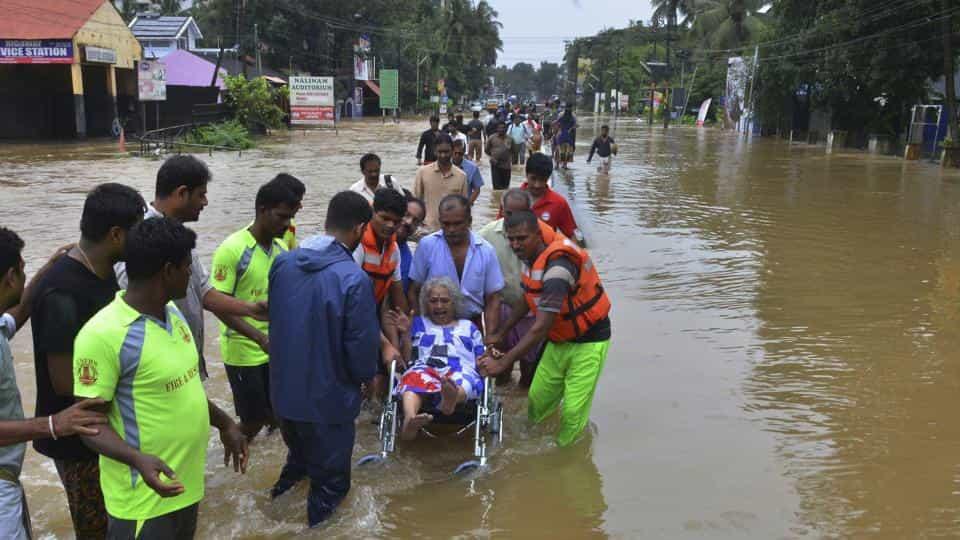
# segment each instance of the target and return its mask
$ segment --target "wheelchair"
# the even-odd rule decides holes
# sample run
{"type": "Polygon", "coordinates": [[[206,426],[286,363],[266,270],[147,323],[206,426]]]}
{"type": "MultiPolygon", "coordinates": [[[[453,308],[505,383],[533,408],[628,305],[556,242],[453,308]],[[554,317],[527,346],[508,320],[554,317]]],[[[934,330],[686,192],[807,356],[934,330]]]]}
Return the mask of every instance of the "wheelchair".
{"type": "MultiPolygon", "coordinates": [[[[471,400],[459,405],[451,415],[443,415],[435,410],[425,410],[435,418],[429,425],[444,425],[461,427],[454,433],[458,436],[472,429],[474,436],[474,454],[473,459],[465,461],[456,467],[453,474],[460,474],[487,466],[488,457],[488,446],[503,445],[503,404],[496,394],[494,378],[485,377],[483,383],[483,392],[479,399],[471,400]]],[[[397,374],[397,362],[393,361],[389,369],[390,390],[388,398],[385,400],[379,421],[378,437],[381,442],[381,452],[364,456],[356,463],[360,466],[385,462],[395,450],[402,421],[402,396],[396,394],[395,389],[399,384],[401,374],[397,374]]],[[[436,437],[425,427],[420,429],[431,437],[436,437]]]]}

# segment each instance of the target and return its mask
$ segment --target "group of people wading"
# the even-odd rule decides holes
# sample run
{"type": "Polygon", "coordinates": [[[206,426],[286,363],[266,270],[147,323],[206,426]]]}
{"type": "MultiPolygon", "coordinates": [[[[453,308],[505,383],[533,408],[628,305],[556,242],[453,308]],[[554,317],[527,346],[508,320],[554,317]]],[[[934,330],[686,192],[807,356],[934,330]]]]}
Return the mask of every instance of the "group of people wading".
{"type": "MultiPolygon", "coordinates": [[[[471,208],[484,184],[476,162],[475,127],[463,126],[464,138],[437,131],[425,143],[411,191],[382,169],[381,158],[369,153],[358,160],[362,178],[328,200],[323,232],[301,239],[293,220],[306,199],[306,185],[285,172],[262,185],[253,196],[252,221],[225,238],[214,253],[210,273],[196,254],[196,234],[185,225],[201,218],[211,175],[205,163],[190,155],[172,156],[161,165],[150,204],[133,188],[113,182],[97,186],[85,196],[77,242],[60,250],[26,283],[21,236],[0,226],[0,495],[0,538],[29,538],[30,524],[20,473],[27,441],[54,463],[66,494],[77,538],[192,538],[204,485],[210,426],[218,429],[226,464],[245,473],[253,441],[263,429],[280,431],[289,453],[270,495],[276,499],[303,480],[309,480],[307,522],[313,527],[328,519],[350,490],[356,420],[364,400],[382,400],[390,391],[402,396],[404,422],[400,436],[414,439],[422,427],[480,394],[485,375],[507,380],[518,365],[520,386],[528,388],[528,416],[536,424],[561,409],[557,444],[570,446],[584,429],[611,338],[610,302],[566,199],[548,187],[554,166],[552,157],[533,150],[524,158],[525,183],[509,189],[509,176],[495,176],[494,188],[502,191],[499,217],[475,232],[471,208]],[[211,311],[220,322],[220,348],[238,421],[206,398],[203,311],[211,311]],[[8,340],[32,317],[38,416],[25,420],[8,340]],[[404,369],[396,387],[384,376],[393,362],[404,369]]],[[[496,171],[499,148],[487,138],[485,147],[496,171]]]]}

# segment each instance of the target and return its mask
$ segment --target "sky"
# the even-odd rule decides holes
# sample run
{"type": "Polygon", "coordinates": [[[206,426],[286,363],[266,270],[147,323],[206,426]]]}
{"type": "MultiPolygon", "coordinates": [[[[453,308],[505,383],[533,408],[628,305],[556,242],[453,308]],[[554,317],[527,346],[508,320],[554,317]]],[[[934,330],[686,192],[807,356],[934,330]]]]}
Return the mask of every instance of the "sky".
{"type": "Polygon", "coordinates": [[[486,0],[499,14],[498,20],[504,25],[500,32],[504,46],[498,57],[498,65],[512,66],[519,62],[526,62],[538,66],[541,61],[562,62],[565,40],[594,35],[604,28],[621,28],[627,26],[631,19],[649,21],[652,9],[648,0],[486,0]]]}

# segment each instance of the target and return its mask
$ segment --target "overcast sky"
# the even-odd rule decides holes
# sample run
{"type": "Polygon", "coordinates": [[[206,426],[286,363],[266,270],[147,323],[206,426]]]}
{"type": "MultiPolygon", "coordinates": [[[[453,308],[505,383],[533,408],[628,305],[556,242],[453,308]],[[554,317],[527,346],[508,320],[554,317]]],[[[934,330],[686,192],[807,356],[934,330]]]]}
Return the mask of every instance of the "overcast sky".
{"type": "Polygon", "coordinates": [[[564,40],[593,35],[602,29],[608,27],[618,28],[628,26],[630,19],[648,21],[652,12],[649,0],[486,0],[499,14],[498,20],[504,25],[500,32],[504,45],[498,57],[498,65],[512,66],[518,62],[527,62],[538,66],[541,61],[561,62],[564,50],[564,40]]]}

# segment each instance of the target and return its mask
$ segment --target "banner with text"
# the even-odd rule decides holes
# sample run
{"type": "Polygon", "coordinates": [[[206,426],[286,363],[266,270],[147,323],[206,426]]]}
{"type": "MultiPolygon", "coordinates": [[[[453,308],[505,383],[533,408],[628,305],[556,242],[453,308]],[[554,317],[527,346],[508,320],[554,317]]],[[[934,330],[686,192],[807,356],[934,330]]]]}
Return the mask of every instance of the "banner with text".
{"type": "Polygon", "coordinates": [[[290,117],[292,125],[334,125],[335,120],[334,105],[334,77],[291,76],[289,81],[290,85],[290,117]]]}
{"type": "Polygon", "coordinates": [[[71,40],[28,40],[0,39],[0,64],[19,63],[52,64],[58,63],[71,64],[74,60],[73,44],[71,40]]]}

